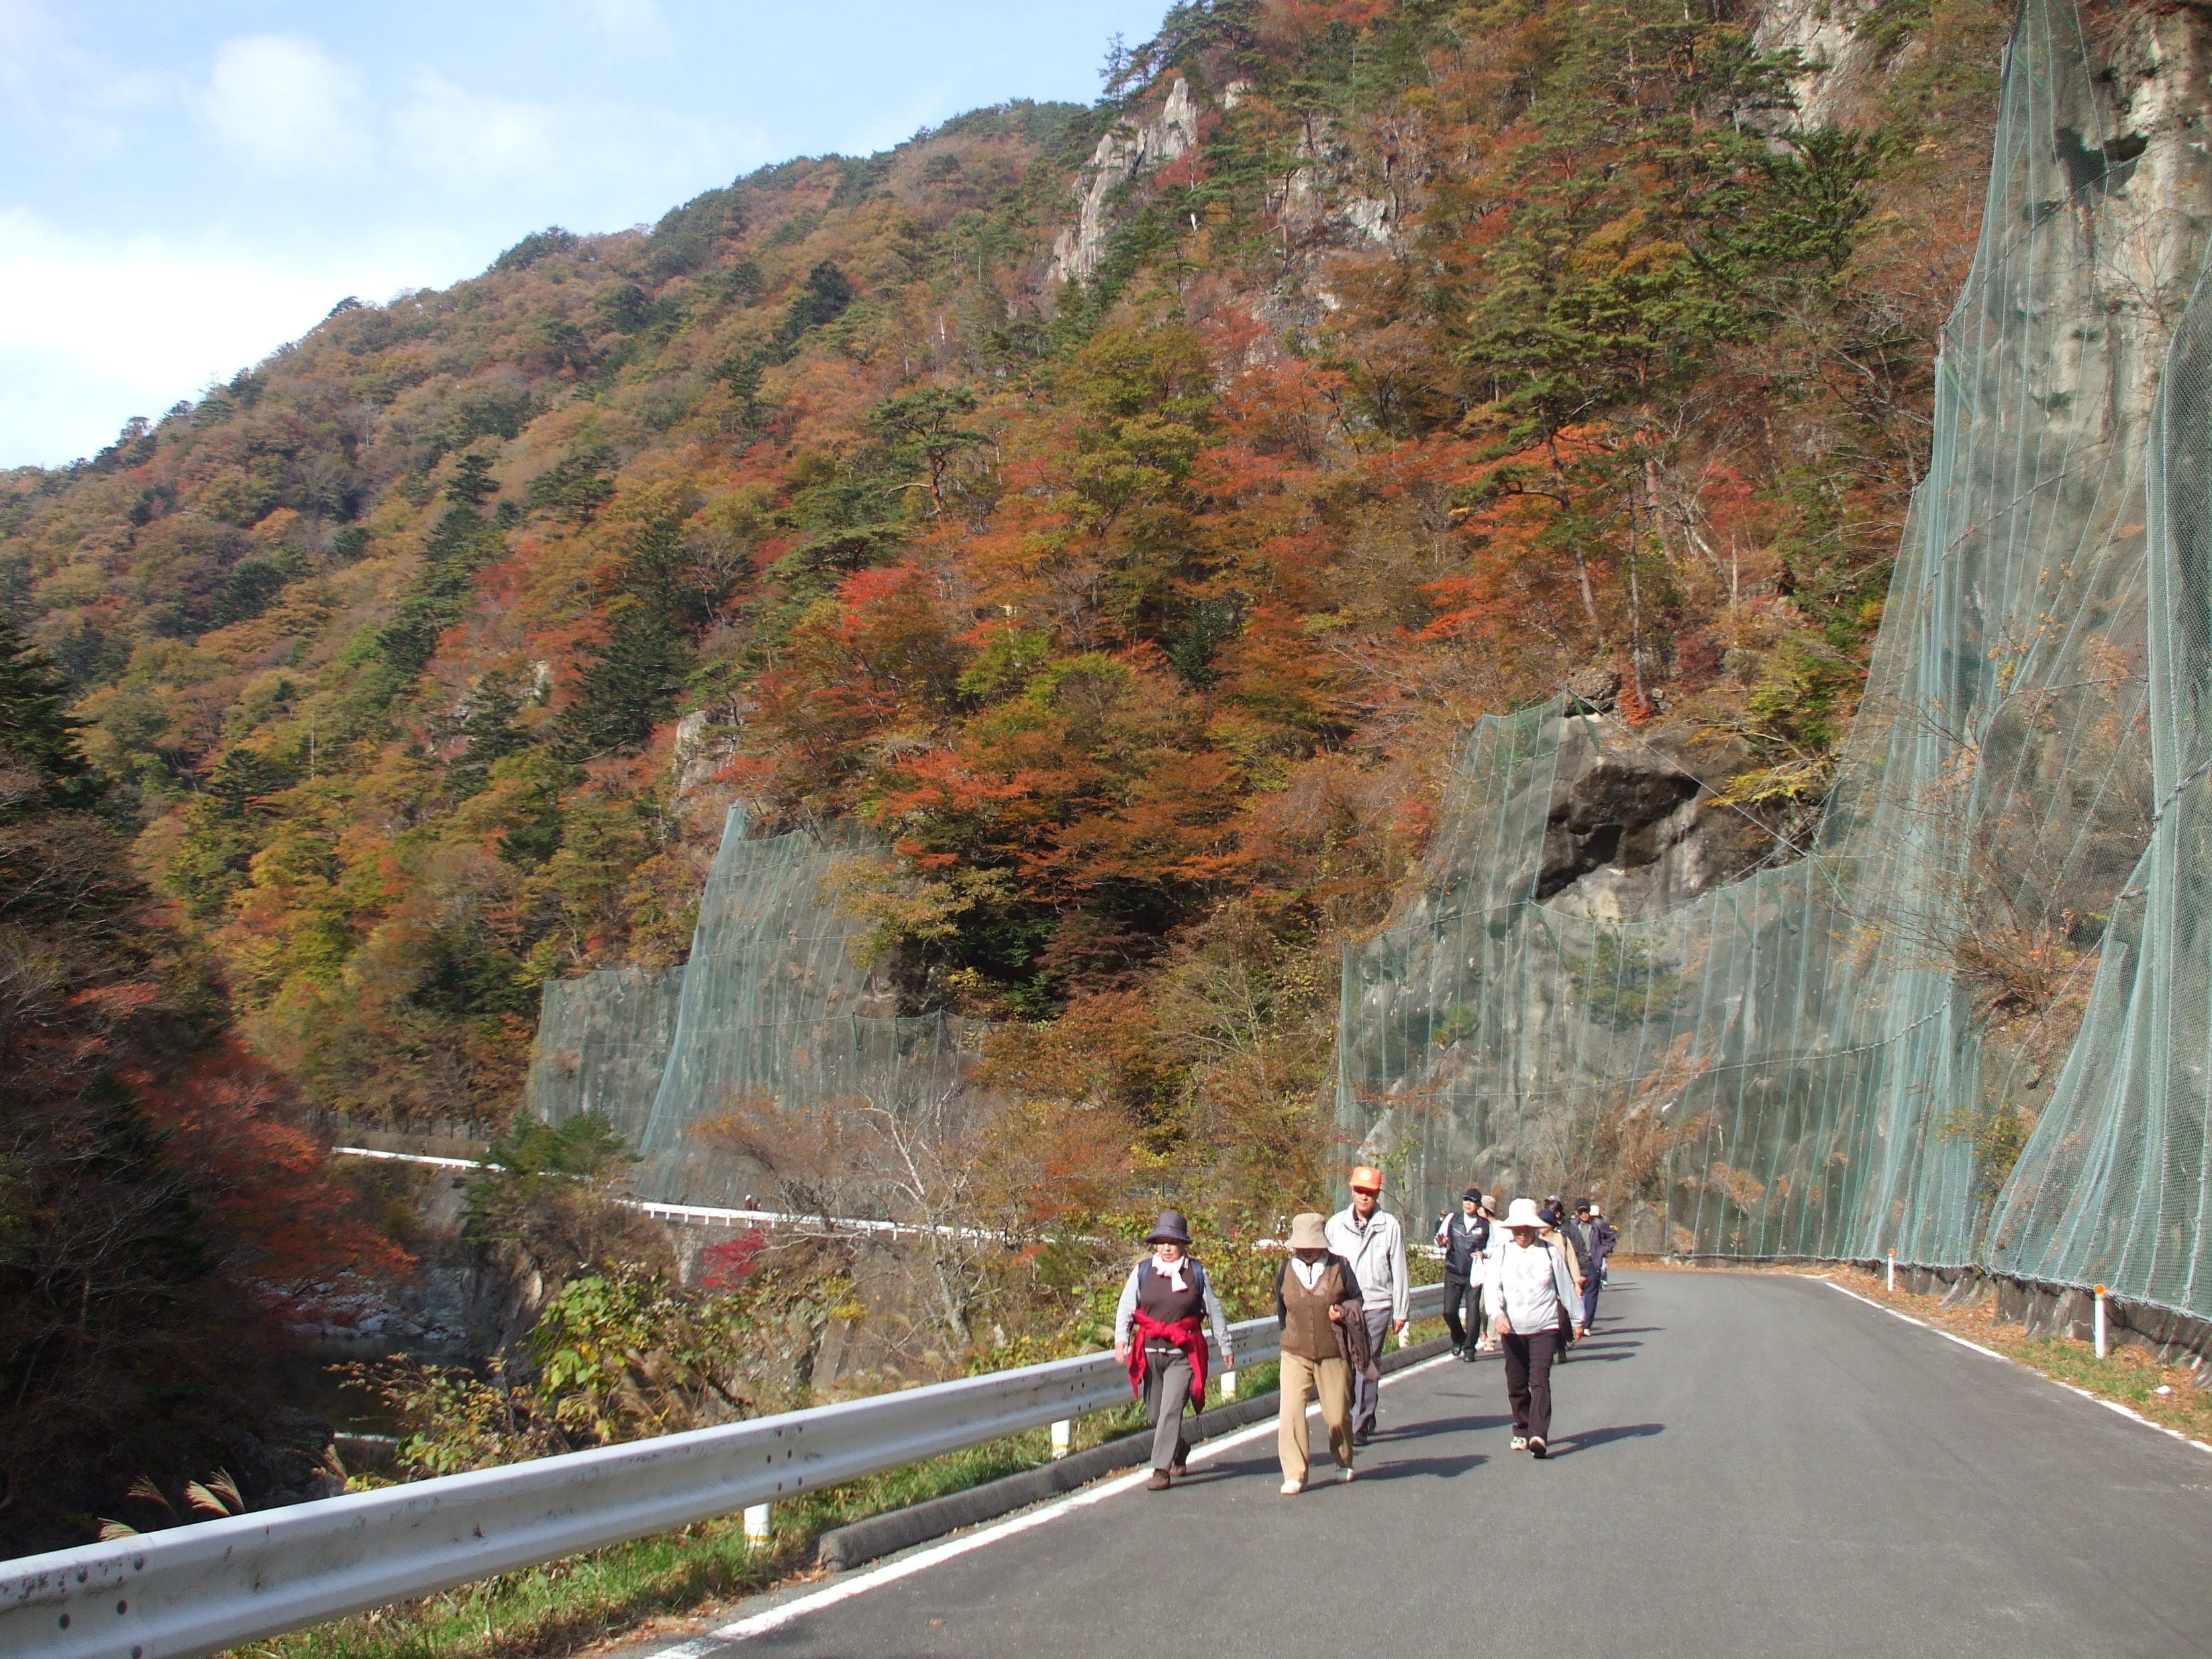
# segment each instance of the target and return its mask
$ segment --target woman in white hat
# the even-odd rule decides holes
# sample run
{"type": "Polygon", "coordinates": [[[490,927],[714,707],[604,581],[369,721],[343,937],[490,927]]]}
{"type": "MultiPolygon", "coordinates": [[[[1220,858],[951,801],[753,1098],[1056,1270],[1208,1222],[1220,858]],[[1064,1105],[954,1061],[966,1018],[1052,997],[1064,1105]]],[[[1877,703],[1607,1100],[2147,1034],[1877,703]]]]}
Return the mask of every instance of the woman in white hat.
{"type": "Polygon", "coordinates": [[[1310,1466],[1306,1414],[1309,1393],[1317,1396],[1341,1480],[1352,1480],[1355,1444],[1352,1419],[1353,1375],[1374,1370],[1360,1284],[1349,1261],[1330,1250],[1324,1218],[1316,1212],[1295,1216],[1290,1235],[1291,1255],[1277,1274],[1276,1296],[1280,1335],[1279,1451],[1285,1496],[1304,1491],[1310,1466]]]}
{"type": "Polygon", "coordinates": [[[1491,1263],[1490,1301],[1496,1310],[1495,1330],[1504,1346],[1505,1372],[1515,1421],[1513,1449],[1526,1449],[1540,1459],[1547,1455],[1551,1413],[1550,1371],[1565,1337],[1582,1335],[1580,1293],[1565,1256],[1544,1235],[1548,1231],[1534,1201],[1526,1197],[1513,1200],[1504,1224],[1509,1241],[1491,1263]]]}

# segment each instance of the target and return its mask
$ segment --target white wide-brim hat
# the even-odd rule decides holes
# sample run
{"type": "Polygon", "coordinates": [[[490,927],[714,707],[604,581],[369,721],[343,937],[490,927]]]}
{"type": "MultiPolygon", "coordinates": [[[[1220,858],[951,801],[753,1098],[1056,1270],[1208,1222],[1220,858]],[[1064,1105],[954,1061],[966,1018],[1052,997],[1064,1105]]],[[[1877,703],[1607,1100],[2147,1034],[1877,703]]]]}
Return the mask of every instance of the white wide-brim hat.
{"type": "Polygon", "coordinates": [[[1512,1200],[1503,1224],[1508,1229],[1527,1228],[1542,1231],[1547,1226],[1534,1200],[1522,1196],[1512,1200]]]}

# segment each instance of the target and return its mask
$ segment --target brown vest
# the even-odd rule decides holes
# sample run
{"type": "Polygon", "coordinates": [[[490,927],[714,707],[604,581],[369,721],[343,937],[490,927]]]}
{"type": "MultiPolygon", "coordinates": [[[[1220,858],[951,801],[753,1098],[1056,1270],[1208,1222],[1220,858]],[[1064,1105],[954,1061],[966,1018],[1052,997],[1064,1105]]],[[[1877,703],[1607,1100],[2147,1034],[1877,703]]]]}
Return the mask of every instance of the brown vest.
{"type": "Polygon", "coordinates": [[[1283,1270],[1282,1288],[1285,1317],[1280,1339],[1280,1351],[1312,1361],[1342,1358],[1335,1328],[1328,1315],[1330,1307],[1346,1299],[1342,1268],[1331,1261],[1318,1279],[1315,1290],[1309,1291],[1301,1282],[1294,1267],[1286,1263],[1283,1270]]]}
{"type": "Polygon", "coordinates": [[[1172,1324],[1202,1315],[1204,1304],[1195,1263],[1186,1258],[1184,1277],[1188,1289],[1176,1291],[1171,1277],[1153,1263],[1139,1273],[1137,1307],[1149,1318],[1161,1324],[1172,1324]]]}

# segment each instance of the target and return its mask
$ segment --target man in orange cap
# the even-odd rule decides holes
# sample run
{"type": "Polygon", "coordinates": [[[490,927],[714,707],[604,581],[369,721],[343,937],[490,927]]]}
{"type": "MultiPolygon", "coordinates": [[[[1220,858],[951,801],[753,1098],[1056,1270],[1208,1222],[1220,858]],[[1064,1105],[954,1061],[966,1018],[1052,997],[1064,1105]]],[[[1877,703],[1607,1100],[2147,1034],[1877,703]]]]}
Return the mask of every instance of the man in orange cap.
{"type": "MultiPolygon", "coordinates": [[[[1398,1218],[1380,1210],[1381,1172],[1364,1164],[1351,1171],[1351,1204],[1328,1219],[1326,1231],[1329,1249],[1349,1263],[1361,1289],[1370,1352],[1380,1358],[1385,1333],[1395,1324],[1402,1346],[1408,1322],[1410,1290],[1405,1237],[1398,1218]]],[[[1364,1445],[1372,1437],[1379,1401],[1379,1376],[1358,1377],[1352,1418],[1354,1443],[1364,1445]]]]}

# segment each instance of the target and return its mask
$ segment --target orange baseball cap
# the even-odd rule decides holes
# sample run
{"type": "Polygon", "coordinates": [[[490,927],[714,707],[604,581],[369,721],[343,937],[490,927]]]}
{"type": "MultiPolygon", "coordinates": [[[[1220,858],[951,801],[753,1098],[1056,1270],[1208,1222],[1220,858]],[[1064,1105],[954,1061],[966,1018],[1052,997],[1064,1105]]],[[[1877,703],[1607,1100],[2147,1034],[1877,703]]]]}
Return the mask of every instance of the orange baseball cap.
{"type": "Polygon", "coordinates": [[[1379,1193],[1382,1186],[1382,1177],[1380,1171],[1372,1167],[1362,1165],[1355,1168],[1351,1174],[1349,1184],[1352,1190],[1379,1193]]]}

